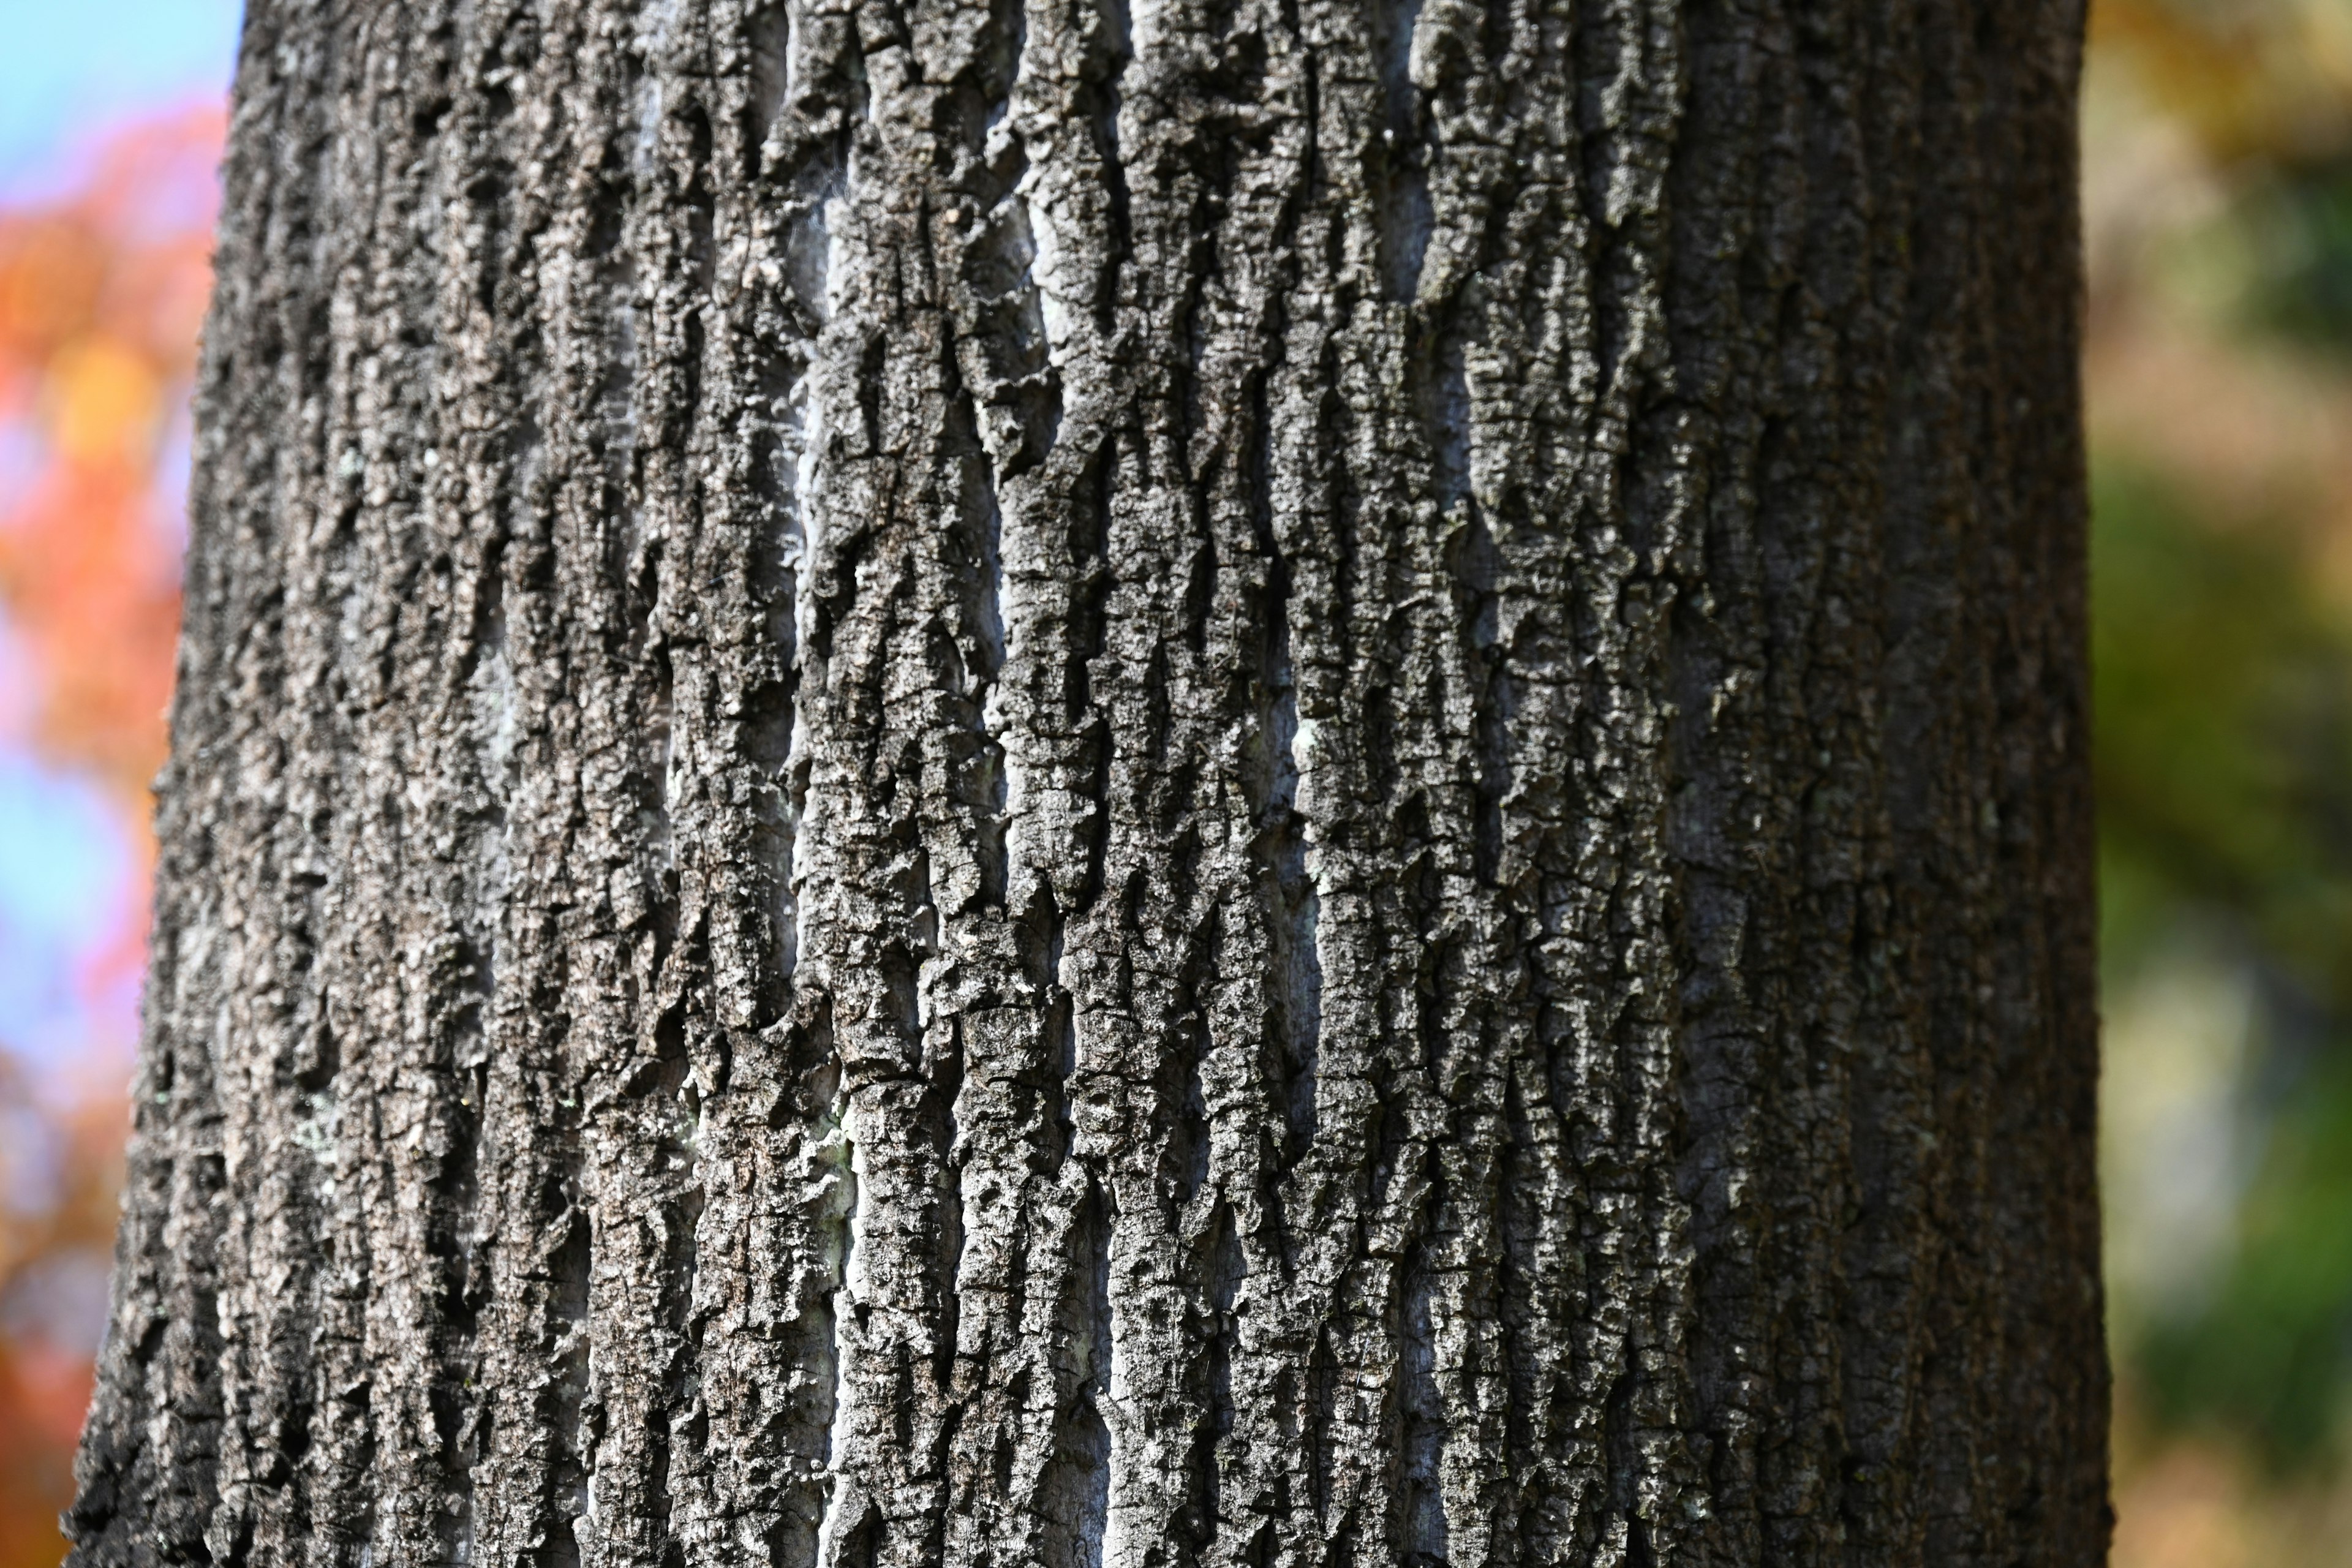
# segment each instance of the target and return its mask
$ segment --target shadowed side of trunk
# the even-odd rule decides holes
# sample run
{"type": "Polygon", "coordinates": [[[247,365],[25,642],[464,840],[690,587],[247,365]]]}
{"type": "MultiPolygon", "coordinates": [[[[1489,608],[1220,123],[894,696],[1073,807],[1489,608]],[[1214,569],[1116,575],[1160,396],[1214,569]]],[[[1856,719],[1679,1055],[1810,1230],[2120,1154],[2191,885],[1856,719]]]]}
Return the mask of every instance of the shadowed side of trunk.
{"type": "Polygon", "coordinates": [[[251,0],[199,415],[185,628],[114,1317],[68,1526],[79,1564],[1189,1568],[1803,1563],[2096,1564],[2105,1537],[2074,197],[2074,7],[1633,0],[423,0],[401,7],[251,0]]]}

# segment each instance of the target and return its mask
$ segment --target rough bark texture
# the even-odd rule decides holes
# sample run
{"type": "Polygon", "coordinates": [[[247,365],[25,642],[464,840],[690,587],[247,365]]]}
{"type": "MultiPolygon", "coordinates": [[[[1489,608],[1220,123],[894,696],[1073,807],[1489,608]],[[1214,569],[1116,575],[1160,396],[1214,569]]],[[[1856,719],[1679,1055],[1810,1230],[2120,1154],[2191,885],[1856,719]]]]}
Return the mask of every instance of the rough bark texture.
{"type": "Polygon", "coordinates": [[[201,400],[185,641],[163,803],[159,920],[110,1337],[68,1527],[84,1564],[1188,1568],[1196,1564],[2095,1564],[2105,1540],[2076,343],[2071,0],[251,0],[201,400]]]}

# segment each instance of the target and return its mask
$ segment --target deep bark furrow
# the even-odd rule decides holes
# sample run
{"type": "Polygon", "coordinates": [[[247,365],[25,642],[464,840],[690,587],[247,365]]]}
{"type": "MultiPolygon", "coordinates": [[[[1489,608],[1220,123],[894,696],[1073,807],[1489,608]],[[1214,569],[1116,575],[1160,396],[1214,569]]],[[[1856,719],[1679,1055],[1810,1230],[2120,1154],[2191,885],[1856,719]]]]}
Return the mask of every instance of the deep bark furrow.
{"type": "Polygon", "coordinates": [[[157,936],[110,1339],[69,1525],[83,1563],[828,1568],[2095,1562],[2104,1525],[2091,1069],[2071,168],[2074,12],[1521,0],[466,0],[400,8],[251,4],[200,408],[185,638],[163,807],[157,936]]]}

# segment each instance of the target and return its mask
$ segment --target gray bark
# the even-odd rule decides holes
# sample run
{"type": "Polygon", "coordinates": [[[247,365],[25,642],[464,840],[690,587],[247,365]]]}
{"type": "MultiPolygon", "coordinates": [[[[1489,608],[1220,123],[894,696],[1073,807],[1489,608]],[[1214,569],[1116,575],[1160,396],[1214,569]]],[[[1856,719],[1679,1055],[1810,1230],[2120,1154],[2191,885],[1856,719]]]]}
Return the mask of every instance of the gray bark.
{"type": "Polygon", "coordinates": [[[185,635],[162,803],[159,911],[111,1327],[68,1525],[79,1563],[636,1567],[2097,1563],[2105,1542],[2073,134],[2079,16],[2072,1],[1489,0],[252,0],[201,392],[185,635]]]}

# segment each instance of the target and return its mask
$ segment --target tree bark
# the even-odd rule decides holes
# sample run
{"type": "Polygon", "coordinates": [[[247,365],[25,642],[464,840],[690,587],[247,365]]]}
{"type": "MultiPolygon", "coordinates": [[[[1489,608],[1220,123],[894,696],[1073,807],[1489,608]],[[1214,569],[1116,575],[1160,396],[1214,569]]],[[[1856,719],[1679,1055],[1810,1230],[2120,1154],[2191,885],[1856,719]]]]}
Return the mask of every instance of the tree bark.
{"type": "Polygon", "coordinates": [[[2104,1557],[2105,1400],[2092,1152],[2095,1064],[2078,404],[2073,2],[1628,0],[251,0],[199,405],[185,635],[162,803],[158,919],[110,1332],[68,1525],[79,1563],[894,1568],[2097,1563],[2104,1557]]]}

